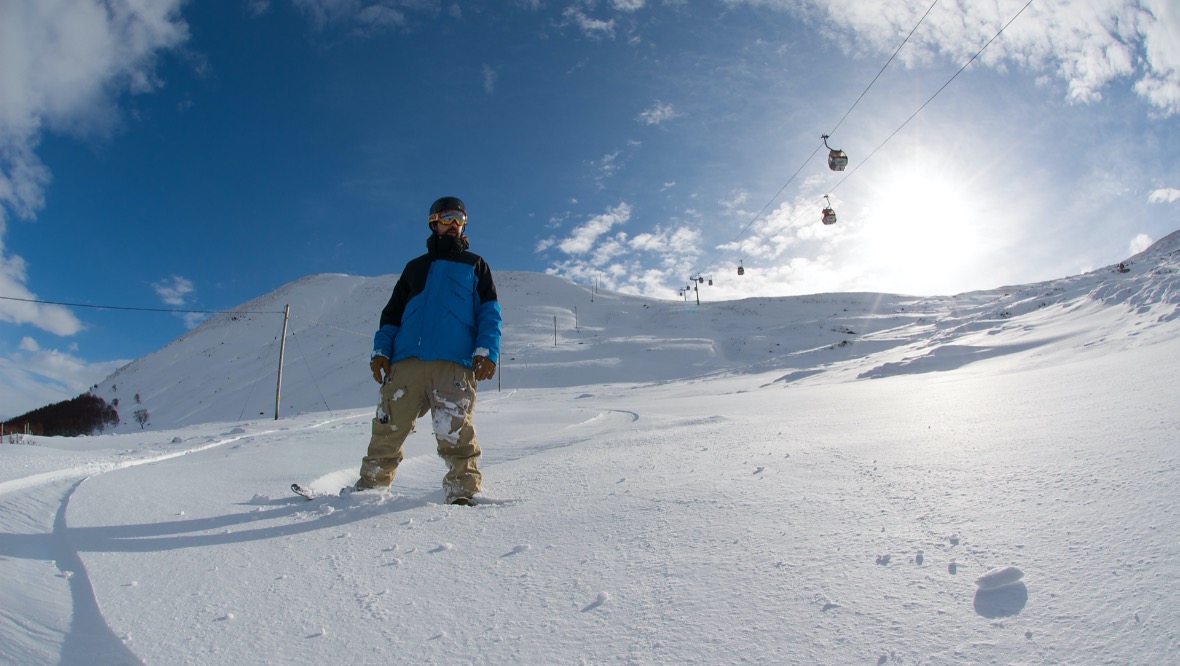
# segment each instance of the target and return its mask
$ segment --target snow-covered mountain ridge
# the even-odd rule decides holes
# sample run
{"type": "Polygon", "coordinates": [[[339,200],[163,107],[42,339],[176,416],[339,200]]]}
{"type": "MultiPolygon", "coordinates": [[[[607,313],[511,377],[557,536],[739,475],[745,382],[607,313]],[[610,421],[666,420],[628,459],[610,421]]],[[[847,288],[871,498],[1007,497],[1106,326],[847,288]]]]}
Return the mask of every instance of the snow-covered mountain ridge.
{"type": "MultiPolygon", "coordinates": [[[[917,297],[891,294],[845,293],[709,302],[708,286],[700,285],[702,302],[654,299],[590,289],[550,275],[507,271],[495,273],[504,316],[503,348],[497,387],[506,389],[688,380],[720,374],[782,371],[782,381],[828,381],[945,369],[1004,354],[1037,349],[1039,357],[1051,355],[1054,349],[1105,344],[1136,345],[1143,334],[1175,323],[1179,301],[1180,232],[1175,232],[1124,263],[1131,270],[1122,274],[1113,267],[1045,282],[949,296],[917,297]]],[[[321,274],[305,277],[212,318],[157,351],[127,365],[102,382],[95,392],[109,401],[118,399],[123,432],[139,429],[131,413],[141,407],[150,413],[148,428],[168,428],[215,421],[228,422],[274,415],[282,312],[290,304],[280,409],[280,416],[369,406],[375,393],[367,368],[372,332],[396,278],[321,274]]]]}

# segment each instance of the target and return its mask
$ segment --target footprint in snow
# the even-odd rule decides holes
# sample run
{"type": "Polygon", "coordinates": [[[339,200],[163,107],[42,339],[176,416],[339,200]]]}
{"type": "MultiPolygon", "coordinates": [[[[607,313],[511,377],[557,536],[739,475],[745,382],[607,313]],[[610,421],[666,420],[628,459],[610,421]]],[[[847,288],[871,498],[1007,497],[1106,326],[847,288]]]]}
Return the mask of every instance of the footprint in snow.
{"type": "Polygon", "coordinates": [[[596,599],[594,602],[583,608],[581,612],[588,612],[598,608],[609,601],[610,595],[604,591],[598,594],[596,599]]]}
{"type": "Polygon", "coordinates": [[[991,569],[977,578],[975,582],[980,590],[990,590],[997,589],[1014,584],[1021,580],[1025,574],[1020,569],[1014,566],[1008,566],[991,569]]]}
{"type": "Polygon", "coordinates": [[[1009,617],[1019,614],[1027,603],[1028,590],[1021,580],[1024,574],[1018,567],[1007,566],[990,570],[976,579],[977,589],[974,601],[975,611],[980,615],[987,618],[1009,617]]]}

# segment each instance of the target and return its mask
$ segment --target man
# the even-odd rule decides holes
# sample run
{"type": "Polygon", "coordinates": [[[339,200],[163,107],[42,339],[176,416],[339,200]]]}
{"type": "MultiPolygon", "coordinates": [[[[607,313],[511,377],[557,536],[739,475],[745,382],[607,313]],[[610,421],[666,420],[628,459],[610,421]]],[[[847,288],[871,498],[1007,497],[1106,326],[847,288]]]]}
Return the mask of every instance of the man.
{"type": "Polygon", "coordinates": [[[381,384],[381,398],[372,426],[370,443],[360,469],[356,490],[389,487],[403,456],[403,445],[417,418],[431,412],[439,454],[449,466],[442,484],[448,504],[473,505],[473,496],[481,490],[482,475],[476,463],[480,453],[473,423],[477,381],[493,378],[500,355],[501,312],[490,268],[481,257],[468,251],[468,238],[462,233],[467,220],[464,202],[455,197],[442,197],[432,204],[427,222],[433,234],[427,241],[428,252],[407,263],[381,316],[370,364],[374,379],[381,384]]]}

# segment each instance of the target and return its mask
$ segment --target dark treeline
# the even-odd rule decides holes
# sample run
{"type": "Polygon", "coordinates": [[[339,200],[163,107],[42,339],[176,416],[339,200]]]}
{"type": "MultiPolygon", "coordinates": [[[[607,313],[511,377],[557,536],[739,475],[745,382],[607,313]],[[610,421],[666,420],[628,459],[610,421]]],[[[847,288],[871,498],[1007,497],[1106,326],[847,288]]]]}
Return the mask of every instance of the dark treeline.
{"type": "Polygon", "coordinates": [[[107,403],[100,397],[87,393],[75,398],[39,408],[4,422],[4,433],[22,433],[28,431],[31,435],[50,436],[76,436],[89,435],[102,432],[108,427],[118,426],[120,420],[116,407],[107,403]]]}

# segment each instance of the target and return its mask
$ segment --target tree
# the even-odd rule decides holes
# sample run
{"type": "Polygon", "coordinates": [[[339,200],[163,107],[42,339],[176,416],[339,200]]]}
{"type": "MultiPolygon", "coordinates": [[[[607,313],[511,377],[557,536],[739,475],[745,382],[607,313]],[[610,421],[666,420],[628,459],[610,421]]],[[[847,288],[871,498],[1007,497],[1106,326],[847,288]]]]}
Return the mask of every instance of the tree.
{"type": "Polygon", "coordinates": [[[34,410],[10,420],[4,424],[5,431],[23,431],[46,436],[79,436],[102,432],[109,426],[117,426],[119,422],[118,411],[101,398],[90,393],[86,393],[70,400],[64,401],[34,410]]]}
{"type": "Polygon", "coordinates": [[[134,419],[141,427],[142,430],[146,424],[149,420],[149,411],[145,408],[141,408],[134,411],[134,419]]]}

